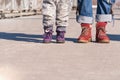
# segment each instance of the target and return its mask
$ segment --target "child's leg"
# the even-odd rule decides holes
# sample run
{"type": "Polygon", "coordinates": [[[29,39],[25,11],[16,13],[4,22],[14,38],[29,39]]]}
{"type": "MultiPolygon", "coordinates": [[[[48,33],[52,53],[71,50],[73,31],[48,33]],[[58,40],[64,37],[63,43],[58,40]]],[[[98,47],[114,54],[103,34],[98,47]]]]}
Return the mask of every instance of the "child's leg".
{"type": "Polygon", "coordinates": [[[65,40],[64,36],[66,31],[66,27],[68,26],[68,22],[69,16],[68,18],[69,14],[70,9],[69,11],[70,7],[70,1],[72,0],[58,0],[57,4],[55,5],[57,5],[56,14],[56,23],[57,29],[56,30],[57,34],[56,41],[59,43],[64,43],[65,41],[65,40]]]}
{"type": "Polygon", "coordinates": [[[66,26],[68,26],[69,13],[70,9],[69,11],[70,7],[70,1],[72,0],[58,0],[57,4],[55,5],[57,5],[56,14],[56,22],[57,30],[60,31],[65,31],[66,26]]]}
{"type": "Polygon", "coordinates": [[[54,23],[55,19],[56,14],[55,16],[56,11],[55,13],[56,9],[56,6],[54,0],[43,0],[42,13],[43,11],[43,22],[44,30],[48,30],[46,31],[54,29],[53,28],[54,23]]]}
{"type": "Polygon", "coordinates": [[[54,0],[43,0],[43,9],[42,7],[43,13],[43,20],[44,32],[44,36],[43,41],[44,43],[48,43],[51,42],[52,38],[52,31],[54,23],[55,17],[55,12],[56,14],[55,10],[56,12],[56,6],[54,0]]]}

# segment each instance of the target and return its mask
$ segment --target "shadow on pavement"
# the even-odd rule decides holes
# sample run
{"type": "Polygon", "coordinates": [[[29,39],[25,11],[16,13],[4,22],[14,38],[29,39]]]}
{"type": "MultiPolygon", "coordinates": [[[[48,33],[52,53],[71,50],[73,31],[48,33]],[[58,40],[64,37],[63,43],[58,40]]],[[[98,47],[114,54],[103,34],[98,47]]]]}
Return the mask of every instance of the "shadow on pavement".
{"type": "MultiPolygon", "coordinates": [[[[43,37],[43,35],[32,34],[18,33],[12,33],[4,32],[0,32],[0,39],[11,40],[18,41],[31,42],[39,43],[43,43],[43,41],[41,40],[43,37]]],[[[67,42],[68,41],[77,42],[75,38],[65,38],[67,42]]],[[[54,34],[53,36],[53,40],[56,40],[56,36],[54,34]]]]}
{"type": "Polygon", "coordinates": [[[71,41],[75,43],[79,43],[77,42],[77,38],[65,38],[66,41],[71,41]]]}
{"type": "Polygon", "coordinates": [[[42,38],[42,35],[34,35],[34,34],[24,34],[24,33],[7,33],[7,32],[0,32],[0,39],[6,39],[6,40],[25,41],[25,42],[35,42],[35,43],[40,43],[41,42],[41,40],[39,40],[39,38],[42,38]],[[38,38],[38,39],[37,39],[38,38]]]}
{"type": "Polygon", "coordinates": [[[120,20],[120,18],[113,18],[116,20],[120,20]]]}
{"type": "Polygon", "coordinates": [[[120,35],[114,34],[108,34],[108,35],[110,38],[110,40],[116,41],[120,41],[120,35]]]}

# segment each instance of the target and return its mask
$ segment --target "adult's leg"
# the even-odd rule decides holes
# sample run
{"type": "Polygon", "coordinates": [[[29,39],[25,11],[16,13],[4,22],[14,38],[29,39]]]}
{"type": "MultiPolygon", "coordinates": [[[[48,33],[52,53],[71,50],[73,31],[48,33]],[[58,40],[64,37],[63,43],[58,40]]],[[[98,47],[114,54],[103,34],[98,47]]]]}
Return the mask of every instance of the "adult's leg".
{"type": "Polygon", "coordinates": [[[105,28],[106,28],[107,23],[112,21],[112,16],[111,11],[112,5],[114,2],[114,0],[97,0],[97,5],[98,5],[97,9],[96,22],[97,20],[96,29],[96,41],[98,42],[105,43],[109,43],[110,41],[108,36],[107,36],[105,28]]]}
{"type": "Polygon", "coordinates": [[[82,30],[80,35],[78,39],[78,42],[82,43],[86,43],[90,41],[91,41],[91,25],[93,22],[93,18],[92,5],[92,0],[78,0],[78,14],[79,12],[77,21],[82,24],[81,25],[82,30]]]}
{"type": "Polygon", "coordinates": [[[92,0],[78,0],[78,14],[79,12],[77,21],[80,23],[91,23],[89,24],[93,23],[93,18],[92,5],[92,0]]]}

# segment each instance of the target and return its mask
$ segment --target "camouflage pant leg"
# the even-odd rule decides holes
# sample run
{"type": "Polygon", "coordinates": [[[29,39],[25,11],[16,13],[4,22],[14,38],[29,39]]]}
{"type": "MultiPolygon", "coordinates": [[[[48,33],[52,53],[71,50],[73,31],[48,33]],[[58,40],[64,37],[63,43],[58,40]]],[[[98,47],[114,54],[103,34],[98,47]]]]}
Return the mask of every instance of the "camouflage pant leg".
{"type": "Polygon", "coordinates": [[[70,0],[43,0],[43,23],[44,27],[47,26],[48,27],[49,25],[49,27],[54,25],[55,22],[56,24],[56,26],[68,26],[68,20],[69,10],[70,0]]]}
{"type": "Polygon", "coordinates": [[[54,23],[55,19],[55,15],[56,17],[55,13],[56,9],[55,2],[52,0],[43,0],[42,10],[43,18],[43,25],[45,30],[46,28],[49,29],[47,28],[52,29],[53,26],[55,22],[54,23]]]}
{"type": "Polygon", "coordinates": [[[69,14],[69,9],[70,3],[69,5],[70,1],[71,0],[59,0],[59,1],[57,5],[58,6],[57,9],[56,20],[57,18],[56,25],[59,26],[68,26],[68,20],[69,16],[68,18],[69,14]]]}

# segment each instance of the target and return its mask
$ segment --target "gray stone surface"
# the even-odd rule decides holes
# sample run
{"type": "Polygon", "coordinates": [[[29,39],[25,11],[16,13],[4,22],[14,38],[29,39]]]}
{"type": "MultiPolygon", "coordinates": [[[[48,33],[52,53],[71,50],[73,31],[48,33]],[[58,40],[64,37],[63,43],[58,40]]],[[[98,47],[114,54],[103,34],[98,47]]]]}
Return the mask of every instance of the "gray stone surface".
{"type": "MultiPolygon", "coordinates": [[[[112,23],[109,23],[107,28],[107,32],[110,38],[111,38],[111,42],[109,44],[105,44],[95,43],[95,24],[94,22],[92,32],[93,38],[93,42],[88,43],[86,44],[76,43],[76,40],[80,33],[81,29],[78,23],[76,23],[75,18],[75,11],[71,12],[70,17],[70,22],[69,20],[70,25],[67,28],[66,39],[66,43],[64,44],[56,44],[55,41],[55,35],[56,33],[54,31],[54,38],[53,43],[47,44],[43,44],[42,41],[42,36],[43,32],[42,25],[42,17],[41,15],[37,16],[33,16],[25,17],[10,19],[4,19],[0,20],[0,80],[120,80],[120,27],[120,10],[116,9],[114,13],[115,13],[115,22],[114,27],[112,27],[112,23]]],[[[55,26],[54,29],[55,31],[55,26]]]]}

